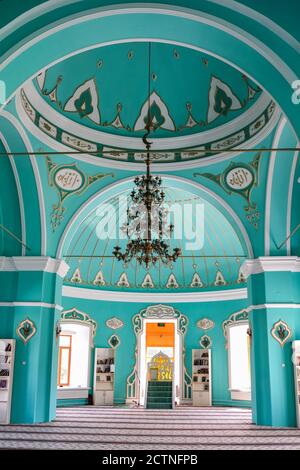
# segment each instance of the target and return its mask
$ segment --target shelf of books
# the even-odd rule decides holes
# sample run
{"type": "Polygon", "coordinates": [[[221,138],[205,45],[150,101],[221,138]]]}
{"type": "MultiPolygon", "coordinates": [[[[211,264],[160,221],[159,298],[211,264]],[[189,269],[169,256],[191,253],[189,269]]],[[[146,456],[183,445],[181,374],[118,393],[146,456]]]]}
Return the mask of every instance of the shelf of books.
{"type": "Polygon", "coordinates": [[[192,390],[193,406],[212,406],[211,374],[211,349],[192,349],[192,390]]]}
{"type": "Polygon", "coordinates": [[[114,349],[110,348],[96,348],[95,351],[94,381],[93,400],[93,404],[99,406],[112,406],[114,399],[114,380],[115,364],[114,349]]]}
{"type": "Polygon", "coordinates": [[[297,421],[297,425],[299,429],[300,425],[300,340],[297,340],[292,342],[293,354],[294,373],[295,387],[296,411],[297,421]]]}
{"type": "Polygon", "coordinates": [[[11,399],[12,395],[13,377],[13,373],[15,350],[15,339],[0,339],[0,424],[10,424],[11,399]]]}

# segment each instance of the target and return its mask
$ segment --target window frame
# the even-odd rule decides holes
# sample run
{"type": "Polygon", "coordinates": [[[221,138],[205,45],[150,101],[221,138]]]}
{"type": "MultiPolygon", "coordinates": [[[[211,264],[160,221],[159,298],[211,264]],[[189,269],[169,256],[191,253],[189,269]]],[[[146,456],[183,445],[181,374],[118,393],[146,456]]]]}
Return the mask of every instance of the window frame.
{"type": "MultiPolygon", "coordinates": [[[[249,370],[250,376],[250,388],[248,389],[237,389],[232,387],[232,371],[231,362],[230,341],[230,337],[231,339],[230,330],[232,328],[238,327],[244,325],[245,325],[249,327],[249,321],[245,320],[247,321],[241,321],[235,322],[230,325],[228,325],[227,330],[228,360],[228,377],[229,391],[233,394],[245,394],[245,396],[248,394],[252,395],[251,394],[252,389],[251,378],[251,361],[250,364],[249,370]]],[[[250,356],[248,360],[251,360],[250,356]]],[[[249,353],[250,355],[250,350],[249,353]]]]}
{"type": "Polygon", "coordinates": [[[58,370],[58,375],[57,386],[60,387],[66,387],[70,386],[71,365],[72,345],[72,335],[68,334],[60,334],[60,337],[64,336],[65,337],[69,337],[70,341],[69,346],[59,346],[59,351],[58,370]],[[61,383],[61,370],[62,354],[62,350],[68,350],[69,353],[68,358],[68,378],[67,383],[61,383]]]}

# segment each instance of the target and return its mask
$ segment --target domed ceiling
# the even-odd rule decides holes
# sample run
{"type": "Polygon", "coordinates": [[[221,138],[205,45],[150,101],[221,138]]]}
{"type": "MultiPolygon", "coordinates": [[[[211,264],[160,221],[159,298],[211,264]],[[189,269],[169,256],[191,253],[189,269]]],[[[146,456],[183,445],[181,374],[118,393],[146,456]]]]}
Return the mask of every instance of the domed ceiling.
{"type": "Polygon", "coordinates": [[[244,287],[246,281],[240,268],[244,260],[249,254],[244,240],[235,228],[230,216],[226,216],[210,201],[207,195],[199,196],[186,189],[175,188],[168,181],[164,180],[164,190],[166,194],[166,206],[172,214],[171,219],[175,226],[174,237],[168,241],[171,248],[180,247],[183,255],[171,265],[157,264],[148,270],[137,263],[135,259],[126,265],[116,260],[112,255],[114,247],[119,244],[124,252],[127,241],[126,237],[122,238],[120,228],[126,220],[127,198],[131,190],[123,191],[105,199],[103,203],[96,203],[83,219],[77,221],[75,230],[69,229],[72,236],[69,244],[63,249],[64,258],[70,267],[65,283],[75,285],[112,290],[119,289],[135,291],[197,291],[244,287]]]}
{"type": "Polygon", "coordinates": [[[144,160],[142,136],[144,135],[149,102],[153,126],[150,136],[152,149],[161,151],[156,159],[160,162],[194,159],[240,145],[258,134],[270,122],[276,107],[267,94],[242,73],[222,61],[198,51],[170,44],[138,42],[117,44],[94,49],[71,57],[42,72],[31,82],[26,84],[21,92],[21,103],[27,114],[41,133],[75,150],[86,152],[98,152],[99,158],[109,158],[132,162],[144,160]],[[150,72],[149,77],[149,49],[151,49],[150,72]],[[150,79],[150,97],[148,92],[150,79]],[[195,150],[183,151],[191,148],[195,150]]]}

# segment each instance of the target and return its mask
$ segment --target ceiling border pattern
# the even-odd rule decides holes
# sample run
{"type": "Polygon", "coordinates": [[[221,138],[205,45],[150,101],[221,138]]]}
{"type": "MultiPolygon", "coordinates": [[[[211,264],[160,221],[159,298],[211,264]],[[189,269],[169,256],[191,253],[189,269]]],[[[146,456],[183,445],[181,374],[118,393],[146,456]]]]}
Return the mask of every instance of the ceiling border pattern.
{"type": "MultiPolygon", "coordinates": [[[[66,145],[74,151],[88,152],[116,151],[120,151],[116,154],[109,154],[110,158],[102,156],[100,161],[121,161],[124,163],[138,163],[143,162],[144,154],[140,152],[135,152],[131,150],[125,151],[124,149],[108,148],[101,144],[83,139],[68,132],[60,128],[40,113],[31,103],[28,99],[23,88],[19,96],[19,102],[27,116],[38,129],[48,137],[62,145],[66,145]]],[[[160,160],[156,159],[158,165],[169,162],[172,163],[184,163],[192,160],[205,159],[215,155],[212,151],[219,150],[222,154],[222,150],[226,150],[240,145],[260,132],[269,124],[276,112],[276,107],[275,102],[271,101],[261,115],[243,129],[237,130],[232,134],[220,140],[206,143],[200,147],[194,148],[187,151],[165,151],[160,156],[160,160]],[[202,155],[205,151],[205,157],[202,155]]],[[[99,159],[98,156],[93,158],[99,159]]]]}

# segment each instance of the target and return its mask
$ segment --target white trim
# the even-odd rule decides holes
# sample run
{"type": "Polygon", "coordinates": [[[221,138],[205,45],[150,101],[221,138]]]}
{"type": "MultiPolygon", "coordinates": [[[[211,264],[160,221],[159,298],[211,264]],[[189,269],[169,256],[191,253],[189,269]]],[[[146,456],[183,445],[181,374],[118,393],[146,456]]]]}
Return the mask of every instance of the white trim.
{"type": "Polygon", "coordinates": [[[265,304],[253,305],[244,310],[250,311],[257,310],[274,308],[275,309],[300,309],[300,304],[284,303],[269,303],[265,304]]]}
{"type": "MultiPolygon", "coordinates": [[[[234,220],[240,231],[247,248],[249,258],[253,258],[253,251],[251,242],[247,232],[243,224],[238,216],[228,204],[218,195],[206,187],[197,182],[195,182],[189,179],[172,175],[168,175],[165,179],[177,181],[181,183],[185,183],[192,187],[202,191],[207,194],[219,203],[234,220]]],[[[72,226],[79,218],[83,210],[84,210],[100,196],[98,195],[103,195],[107,193],[116,186],[133,180],[133,177],[129,177],[107,186],[101,191],[95,194],[83,204],[81,206],[69,221],[60,239],[57,251],[57,258],[62,258],[64,254],[62,252],[65,240],[72,226]]]]}
{"type": "MultiPolygon", "coordinates": [[[[87,154],[74,155],[68,153],[74,149],[58,142],[43,132],[31,121],[25,112],[21,103],[19,91],[16,95],[16,108],[18,116],[25,128],[36,138],[54,150],[61,152],[65,152],[66,156],[79,161],[92,164],[99,167],[135,171],[144,171],[144,163],[134,163],[109,159],[104,159],[87,154]]],[[[281,114],[280,108],[276,105],[276,110],[267,125],[250,139],[232,149],[232,152],[221,153],[201,159],[198,158],[193,160],[187,161],[164,163],[153,163],[152,166],[153,171],[174,171],[182,169],[191,169],[203,167],[231,159],[241,154],[239,149],[251,148],[255,147],[267,137],[277,124],[281,114]]]]}
{"type": "Polygon", "coordinates": [[[80,2],[82,0],[48,0],[41,4],[26,11],[17,17],[0,29],[0,35],[1,41],[19,28],[24,26],[27,23],[49,12],[67,5],[80,2]]]}
{"type": "Polygon", "coordinates": [[[294,182],[296,167],[299,153],[297,150],[294,154],[291,168],[290,175],[288,191],[287,211],[286,228],[286,236],[287,240],[286,243],[286,247],[287,255],[291,255],[291,238],[288,238],[290,236],[292,229],[291,225],[292,217],[292,201],[294,182]]]}
{"type": "MultiPolygon", "coordinates": [[[[46,254],[47,238],[46,219],[44,199],[41,179],[38,167],[34,156],[31,154],[29,158],[32,166],[37,189],[38,195],[39,206],[40,214],[41,236],[41,253],[43,256],[46,254]]],[[[4,110],[0,110],[0,116],[2,116],[10,122],[15,128],[19,134],[27,151],[30,153],[33,153],[33,149],[30,141],[23,127],[16,117],[10,113],[4,110]]]]}
{"type": "Polygon", "coordinates": [[[56,310],[62,311],[63,309],[62,305],[42,302],[23,302],[19,301],[21,302],[0,302],[0,307],[32,307],[58,309],[56,310]]]}
{"type": "MultiPolygon", "coordinates": [[[[15,163],[14,159],[10,154],[8,157],[11,165],[15,180],[19,202],[20,213],[21,225],[22,240],[23,244],[21,250],[22,255],[26,255],[26,226],[25,215],[24,202],[23,197],[22,190],[18,173],[15,163]]],[[[0,132],[0,139],[4,146],[6,152],[10,153],[11,150],[2,132],[0,132]]]]}
{"type": "Polygon", "coordinates": [[[254,275],[266,272],[300,272],[300,258],[295,256],[279,256],[275,257],[260,257],[255,259],[251,259],[245,260],[241,268],[244,275],[247,279],[250,275],[254,275]]]}
{"type": "MultiPolygon", "coordinates": [[[[141,138],[124,136],[110,133],[90,128],[68,118],[57,111],[44,100],[38,92],[32,81],[26,83],[23,87],[25,94],[34,108],[44,117],[46,116],[61,129],[78,137],[110,147],[115,147],[123,149],[129,149],[144,150],[145,146],[141,138]]],[[[152,146],[152,150],[170,150],[182,148],[188,148],[219,140],[228,136],[247,126],[258,118],[266,109],[271,100],[269,96],[264,92],[254,105],[244,113],[225,124],[210,130],[193,134],[187,136],[158,138],[151,138],[152,146]]],[[[142,39],[136,39],[138,43],[142,39]]]]}
{"type": "Polygon", "coordinates": [[[88,398],[90,387],[76,387],[78,388],[70,387],[57,387],[57,399],[61,400],[66,399],[77,399],[88,398]]]}
{"type": "Polygon", "coordinates": [[[63,278],[67,274],[69,267],[65,261],[60,259],[54,259],[49,257],[29,256],[24,257],[0,257],[0,272],[6,271],[10,272],[15,271],[41,271],[50,273],[54,273],[63,278]]]}
{"type": "Polygon", "coordinates": [[[232,389],[234,390],[230,390],[231,396],[231,400],[251,401],[251,389],[250,391],[242,390],[236,390],[232,389]]]}
{"type": "MultiPolygon", "coordinates": [[[[266,197],[265,204],[265,229],[264,233],[265,239],[265,254],[266,256],[270,255],[270,239],[271,217],[271,210],[273,178],[275,166],[275,163],[277,155],[277,151],[276,150],[271,153],[269,161],[269,165],[267,179],[266,197]]],[[[277,148],[279,144],[282,133],[287,122],[286,118],[282,117],[279,122],[272,144],[272,148],[277,148]]]]}
{"type": "Polygon", "coordinates": [[[272,20],[259,12],[253,9],[234,0],[226,0],[226,2],[223,0],[210,0],[210,2],[215,3],[222,6],[240,13],[248,18],[251,18],[256,21],[262,25],[267,29],[274,33],[278,36],[285,42],[299,53],[300,53],[300,43],[291,34],[276,23],[272,20]]]}
{"type": "Polygon", "coordinates": [[[170,293],[151,293],[107,291],[95,289],[69,286],[63,286],[62,293],[63,297],[70,297],[90,300],[94,300],[118,302],[138,302],[151,303],[155,302],[170,303],[192,303],[203,302],[224,301],[244,299],[247,299],[247,289],[243,288],[218,291],[194,292],[170,293]]]}
{"type": "Polygon", "coordinates": [[[43,29],[30,39],[27,36],[21,43],[17,44],[4,55],[0,69],[2,70],[11,62],[25,51],[43,39],[57,32],[68,28],[74,25],[96,19],[110,16],[132,14],[157,14],[180,17],[193,21],[211,26],[224,32],[237,39],[256,51],[270,63],[285,79],[289,84],[298,78],[291,68],[271,49],[251,34],[245,31],[239,27],[215,16],[197,10],[172,6],[172,8],[163,4],[141,4],[132,6],[132,4],[122,4],[113,6],[96,8],[93,12],[81,12],[75,15],[71,15],[69,19],[64,18],[62,23],[58,21],[48,26],[48,30],[43,29]]]}

